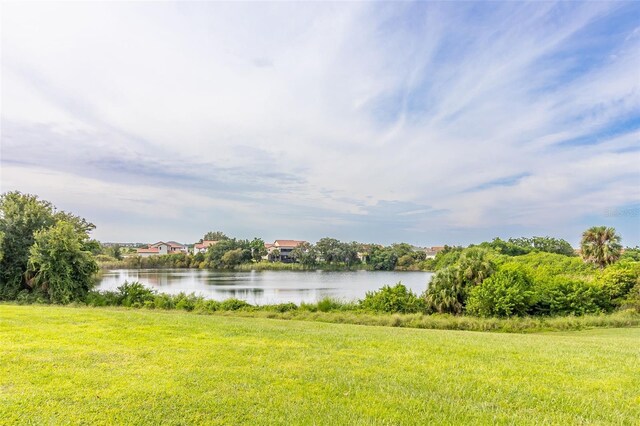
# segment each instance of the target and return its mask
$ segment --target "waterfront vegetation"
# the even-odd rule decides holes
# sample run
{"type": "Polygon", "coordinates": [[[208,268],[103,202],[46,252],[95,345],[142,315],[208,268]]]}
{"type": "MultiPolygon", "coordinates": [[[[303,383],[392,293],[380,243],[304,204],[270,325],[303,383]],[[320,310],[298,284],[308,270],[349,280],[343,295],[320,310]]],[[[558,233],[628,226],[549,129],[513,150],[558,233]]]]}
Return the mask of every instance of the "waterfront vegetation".
{"type": "MultiPolygon", "coordinates": [[[[565,241],[547,237],[522,238],[505,241],[499,239],[466,248],[448,247],[438,253],[434,259],[425,259],[425,252],[417,253],[409,244],[394,244],[388,247],[376,245],[364,246],[324,237],[314,245],[307,243],[296,248],[292,254],[297,263],[277,264],[261,261],[265,244],[261,239],[237,240],[218,232],[204,236],[221,239],[204,253],[193,255],[181,254],[123,259],[118,262],[137,262],[137,267],[221,267],[248,268],[278,268],[295,270],[301,268],[367,268],[383,270],[429,261],[436,272],[424,293],[416,295],[400,283],[367,293],[363,300],[344,302],[326,300],[318,302],[316,311],[338,310],[359,314],[411,314],[420,315],[443,314],[489,318],[577,316],[609,314],[627,309],[640,312],[640,262],[635,257],[637,250],[629,249],[623,256],[619,235],[612,228],[594,227],[584,232],[581,245],[584,258],[576,257],[565,241]],[[365,261],[358,261],[358,252],[365,261]]],[[[64,304],[72,302],[100,306],[116,306],[207,311],[314,311],[309,306],[288,304],[273,308],[252,306],[241,300],[219,302],[182,294],[177,296],[158,294],[137,283],[126,283],[115,292],[99,292],[91,290],[98,267],[94,253],[100,246],[88,237],[94,225],[69,213],[57,211],[53,205],[34,196],[13,192],[1,195],[0,204],[0,300],[64,304]]],[[[117,246],[111,254],[119,255],[117,246]]]]}
{"type": "Polygon", "coordinates": [[[637,389],[637,353],[640,328],[603,329],[572,332],[531,334],[478,333],[462,331],[405,329],[252,318],[195,315],[178,311],[155,311],[109,308],[0,305],[0,416],[6,424],[492,424],[636,424],[640,414],[637,389]]]}

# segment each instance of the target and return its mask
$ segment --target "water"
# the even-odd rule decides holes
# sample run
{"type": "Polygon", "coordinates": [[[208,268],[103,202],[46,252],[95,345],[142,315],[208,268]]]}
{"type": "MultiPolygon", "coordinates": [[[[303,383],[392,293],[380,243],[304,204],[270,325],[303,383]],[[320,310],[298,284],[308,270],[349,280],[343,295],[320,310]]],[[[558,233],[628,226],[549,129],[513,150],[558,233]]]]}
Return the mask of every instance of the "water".
{"type": "Polygon", "coordinates": [[[161,292],[175,294],[180,292],[193,293],[212,299],[223,300],[230,298],[237,298],[253,304],[271,304],[291,302],[298,304],[302,302],[315,302],[325,297],[337,298],[346,301],[356,300],[364,297],[367,291],[376,290],[387,284],[392,285],[400,281],[415,293],[420,294],[425,290],[432,273],[422,272],[355,271],[351,272],[309,271],[249,271],[245,272],[186,269],[156,269],[142,270],[133,269],[107,271],[102,277],[98,286],[99,290],[113,290],[126,281],[138,281],[161,292]]]}

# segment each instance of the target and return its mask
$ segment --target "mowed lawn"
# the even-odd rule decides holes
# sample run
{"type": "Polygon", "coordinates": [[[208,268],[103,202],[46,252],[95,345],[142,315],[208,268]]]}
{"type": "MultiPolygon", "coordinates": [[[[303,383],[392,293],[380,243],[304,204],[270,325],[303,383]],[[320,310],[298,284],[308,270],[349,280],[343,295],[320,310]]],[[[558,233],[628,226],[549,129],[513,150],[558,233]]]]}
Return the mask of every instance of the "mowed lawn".
{"type": "Polygon", "coordinates": [[[196,315],[187,313],[115,309],[0,305],[0,422],[4,424],[282,424],[537,424],[640,424],[640,329],[636,328],[528,335],[389,328],[293,321],[196,315]]]}

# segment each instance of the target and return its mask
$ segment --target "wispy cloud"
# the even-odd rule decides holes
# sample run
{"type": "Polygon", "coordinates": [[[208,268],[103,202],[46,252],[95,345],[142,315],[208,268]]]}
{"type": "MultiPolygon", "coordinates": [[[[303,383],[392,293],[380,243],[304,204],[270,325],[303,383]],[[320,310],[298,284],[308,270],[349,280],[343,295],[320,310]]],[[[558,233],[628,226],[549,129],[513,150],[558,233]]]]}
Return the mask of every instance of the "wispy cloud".
{"type": "Polygon", "coordinates": [[[2,19],[2,188],[34,191],[64,207],[72,204],[88,217],[99,217],[97,235],[104,239],[151,240],[180,229],[176,239],[193,239],[213,227],[248,236],[317,238],[326,235],[362,240],[465,243],[498,235],[539,233],[559,235],[575,242],[581,229],[595,221],[620,227],[627,244],[640,244],[640,225],[604,212],[640,203],[640,76],[640,5],[632,2],[547,2],[461,3],[420,2],[414,3],[99,3],[5,4],[2,19]],[[138,226],[143,217],[155,228],[138,226]]]}

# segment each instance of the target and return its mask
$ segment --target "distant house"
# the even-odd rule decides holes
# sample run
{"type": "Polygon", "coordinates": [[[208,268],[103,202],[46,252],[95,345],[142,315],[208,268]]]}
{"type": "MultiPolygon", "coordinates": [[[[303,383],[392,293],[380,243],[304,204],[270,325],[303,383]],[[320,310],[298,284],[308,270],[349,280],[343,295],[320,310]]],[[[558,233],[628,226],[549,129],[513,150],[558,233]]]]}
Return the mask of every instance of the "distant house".
{"type": "Polygon", "coordinates": [[[161,241],[154,244],[148,246],[148,248],[141,248],[137,249],[137,254],[142,257],[147,257],[155,255],[161,255],[183,253],[187,253],[187,248],[185,245],[178,243],[174,241],[164,242],[161,241]]]}
{"type": "Polygon", "coordinates": [[[196,243],[194,246],[193,253],[196,254],[200,253],[204,253],[207,251],[208,247],[217,243],[219,241],[215,241],[205,240],[200,243],[196,243]]]}
{"type": "Polygon", "coordinates": [[[428,259],[434,259],[438,253],[444,250],[446,248],[443,246],[432,246],[434,247],[426,248],[425,251],[427,260],[428,259]]]}
{"type": "Polygon", "coordinates": [[[138,248],[137,251],[137,255],[141,257],[149,257],[155,255],[159,255],[160,253],[158,248],[138,248]]]}
{"type": "Polygon", "coordinates": [[[274,243],[265,243],[265,247],[267,250],[267,255],[262,258],[267,259],[275,261],[288,262],[294,261],[291,255],[292,251],[301,244],[306,242],[299,240],[275,240],[274,243]]]}

